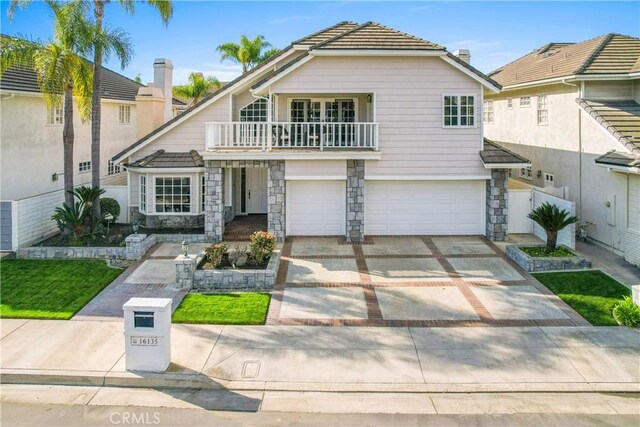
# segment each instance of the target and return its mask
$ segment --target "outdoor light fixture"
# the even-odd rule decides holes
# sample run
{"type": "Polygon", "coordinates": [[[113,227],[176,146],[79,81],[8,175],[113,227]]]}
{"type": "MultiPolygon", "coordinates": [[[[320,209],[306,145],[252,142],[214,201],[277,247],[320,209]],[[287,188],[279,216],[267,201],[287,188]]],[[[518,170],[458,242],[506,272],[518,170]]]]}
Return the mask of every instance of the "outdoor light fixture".
{"type": "Polygon", "coordinates": [[[136,234],[137,236],[139,228],[139,224],[138,220],[134,220],[132,224],[132,229],[135,235],[136,234]]]}
{"type": "Polygon", "coordinates": [[[185,257],[187,257],[188,256],[189,244],[186,240],[183,240],[181,247],[185,257]]]}

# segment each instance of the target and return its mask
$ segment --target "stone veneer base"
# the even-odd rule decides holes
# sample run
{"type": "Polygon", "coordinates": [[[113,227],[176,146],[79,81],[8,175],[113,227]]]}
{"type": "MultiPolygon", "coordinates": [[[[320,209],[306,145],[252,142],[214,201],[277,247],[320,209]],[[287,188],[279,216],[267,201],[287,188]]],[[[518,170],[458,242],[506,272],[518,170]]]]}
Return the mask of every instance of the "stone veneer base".
{"type": "MultiPolygon", "coordinates": [[[[569,270],[590,269],[593,263],[588,259],[580,256],[572,257],[532,257],[524,252],[517,245],[509,245],[506,249],[506,254],[523,269],[528,272],[556,271],[563,270],[569,270]]],[[[571,249],[565,247],[566,249],[571,251],[571,249]]]]}
{"type": "Polygon", "coordinates": [[[265,270],[226,269],[220,270],[196,270],[193,275],[193,283],[190,290],[193,291],[208,293],[220,293],[240,291],[272,291],[274,287],[277,273],[280,263],[281,256],[280,251],[274,251],[265,270]]]}

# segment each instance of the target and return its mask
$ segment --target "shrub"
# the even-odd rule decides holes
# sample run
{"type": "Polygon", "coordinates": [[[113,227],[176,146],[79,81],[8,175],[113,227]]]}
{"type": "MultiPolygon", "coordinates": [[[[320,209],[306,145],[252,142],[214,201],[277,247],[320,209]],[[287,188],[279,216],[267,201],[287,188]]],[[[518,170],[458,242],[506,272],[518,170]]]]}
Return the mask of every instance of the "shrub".
{"type": "Polygon", "coordinates": [[[528,217],[541,226],[545,230],[547,239],[545,251],[549,253],[553,252],[556,248],[556,244],[559,231],[572,224],[578,222],[578,218],[574,216],[567,210],[563,209],[561,210],[556,204],[544,203],[529,213],[528,217]]]}
{"type": "Polygon", "coordinates": [[[260,264],[268,257],[272,254],[276,246],[276,241],[275,236],[267,232],[259,231],[252,234],[251,239],[249,246],[249,252],[252,258],[259,264],[260,264]]]}
{"type": "Polygon", "coordinates": [[[613,308],[612,313],[617,322],[627,327],[634,328],[640,328],[640,307],[635,304],[631,296],[627,296],[613,308]]]}
{"type": "Polygon", "coordinates": [[[100,208],[103,215],[107,214],[111,214],[113,217],[113,222],[115,223],[120,214],[121,209],[119,203],[115,199],[111,198],[100,198],[100,208]]]}
{"type": "Polygon", "coordinates": [[[228,249],[228,244],[223,242],[221,243],[215,244],[205,248],[205,255],[208,261],[213,268],[218,268],[221,264],[224,256],[228,249]]]}

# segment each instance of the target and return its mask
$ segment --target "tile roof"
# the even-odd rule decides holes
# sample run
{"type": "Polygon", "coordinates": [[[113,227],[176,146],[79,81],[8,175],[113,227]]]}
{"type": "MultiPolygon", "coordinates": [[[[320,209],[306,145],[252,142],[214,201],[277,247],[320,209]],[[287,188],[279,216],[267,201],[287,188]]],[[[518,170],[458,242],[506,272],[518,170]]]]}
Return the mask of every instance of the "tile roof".
{"type": "Polygon", "coordinates": [[[325,41],[336,36],[353,29],[358,27],[357,23],[349,21],[343,21],[329,27],[307,36],[306,36],[291,43],[294,45],[314,45],[325,41]]]}
{"type": "Polygon", "coordinates": [[[181,152],[166,152],[163,150],[159,150],[151,154],[128,165],[131,168],[177,168],[204,167],[204,161],[200,155],[195,149],[187,153],[181,152]]]}
{"type": "Polygon", "coordinates": [[[502,147],[495,142],[484,137],[484,149],[479,153],[483,164],[488,165],[513,164],[521,164],[526,165],[530,164],[530,161],[524,157],[507,149],[502,147]]]}
{"type": "Polygon", "coordinates": [[[508,86],[527,83],[554,78],[564,77],[576,75],[629,73],[640,70],[640,39],[633,37],[617,34],[608,34],[578,43],[550,43],[490,73],[491,77],[503,86],[508,86]]]}
{"type": "Polygon", "coordinates": [[[640,167],[640,156],[627,153],[623,153],[618,151],[612,150],[595,159],[595,163],[615,166],[632,167],[640,167]]]}
{"type": "Polygon", "coordinates": [[[640,104],[632,100],[626,101],[589,101],[578,98],[576,101],[584,111],[592,117],[602,126],[633,153],[640,154],[640,104]]]}

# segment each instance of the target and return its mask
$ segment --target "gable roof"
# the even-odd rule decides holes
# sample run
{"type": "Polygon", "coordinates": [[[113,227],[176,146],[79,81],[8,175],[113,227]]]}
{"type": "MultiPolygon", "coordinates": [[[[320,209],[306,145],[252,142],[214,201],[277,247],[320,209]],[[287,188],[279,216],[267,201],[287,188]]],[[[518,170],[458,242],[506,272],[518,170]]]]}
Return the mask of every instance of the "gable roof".
{"type": "Polygon", "coordinates": [[[550,43],[488,74],[504,87],[513,85],[529,83],[544,80],[579,75],[610,74],[624,74],[640,71],[640,39],[633,37],[611,33],[578,43],[550,43]]]}
{"type": "Polygon", "coordinates": [[[501,146],[495,142],[484,137],[484,146],[482,151],[480,151],[480,156],[484,166],[488,168],[507,167],[505,165],[521,167],[529,166],[531,164],[529,160],[522,156],[501,146]]]}

